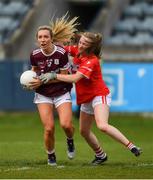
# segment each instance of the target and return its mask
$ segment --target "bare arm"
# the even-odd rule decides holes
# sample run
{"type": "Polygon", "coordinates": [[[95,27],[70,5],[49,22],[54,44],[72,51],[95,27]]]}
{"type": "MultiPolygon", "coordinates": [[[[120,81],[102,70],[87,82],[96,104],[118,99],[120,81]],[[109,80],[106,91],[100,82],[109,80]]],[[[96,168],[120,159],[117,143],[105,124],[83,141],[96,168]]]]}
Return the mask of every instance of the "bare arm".
{"type": "MultiPolygon", "coordinates": [[[[60,70],[60,74],[64,75],[68,74],[68,70],[60,70]]],[[[60,82],[60,80],[56,79],[54,80],[50,80],[47,84],[60,82]]]]}
{"type": "Polygon", "coordinates": [[[84,77],[81,73],[77,72],[74,74],[65,74],[67,75],[61,74],[57,74],[57,75],[56,79],[62,81],[71,83],[75,83],[84,77]]]}
{"type": "MultiPolygon", "coordinates": [[[[43,84],[48,84],[60,82],[61,81],[57,79],[53,76],[57,73],[53,72],[47,72],[49,73],[41,74],[39,77],[39,78],[43,84]]],[[[68,70],[62,70],[61,69],[60,74],[65,74],[63,75],[68,74],[68,70]]]]}
{"type": "Polygon", "coordinates": [[[38,71],[38,67],[36,66],[32,66],[31,70],[37,72],[38,71]]]}

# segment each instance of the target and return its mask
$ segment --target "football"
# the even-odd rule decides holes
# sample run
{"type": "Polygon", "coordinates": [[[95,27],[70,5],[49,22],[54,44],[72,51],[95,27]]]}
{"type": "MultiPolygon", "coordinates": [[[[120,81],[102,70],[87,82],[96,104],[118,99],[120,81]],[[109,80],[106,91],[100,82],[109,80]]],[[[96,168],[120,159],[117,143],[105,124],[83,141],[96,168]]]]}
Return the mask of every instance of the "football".
{"type": "Polygon", "coordinates": [[[23,72],[20,77],[20,84],[24,86],[28,86],[27,87],[29,86],[29,82],[33,81],[33,78],[36,77],[36,72],[35,72],[31,70],[26,70],[28,71],[23,72]]]}

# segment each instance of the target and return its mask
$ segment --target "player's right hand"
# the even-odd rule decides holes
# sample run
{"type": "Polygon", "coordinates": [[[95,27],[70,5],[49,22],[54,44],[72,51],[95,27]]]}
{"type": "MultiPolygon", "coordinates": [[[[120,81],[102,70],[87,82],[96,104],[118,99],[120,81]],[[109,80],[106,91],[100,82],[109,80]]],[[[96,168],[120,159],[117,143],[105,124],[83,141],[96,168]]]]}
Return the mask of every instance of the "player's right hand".
{"type": "Polygon", "coordinates": [[[32,90],[29,86],[23,85],[22,84],[22,88],[25,90],[32,90]]]}

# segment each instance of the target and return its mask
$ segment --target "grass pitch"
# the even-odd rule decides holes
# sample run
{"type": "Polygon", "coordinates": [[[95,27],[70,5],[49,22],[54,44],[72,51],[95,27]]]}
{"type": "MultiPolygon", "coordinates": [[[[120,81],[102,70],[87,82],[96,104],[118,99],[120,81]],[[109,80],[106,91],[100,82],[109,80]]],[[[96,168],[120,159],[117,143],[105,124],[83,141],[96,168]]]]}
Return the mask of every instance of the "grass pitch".
{"type": "Polygon", "coordinates": [[[131,141],[135,143],[143,149],[143,153],[140,157],[136,157],[124,147],[103,133],[100,132],[94,125],[93,130],[97,136],[108,156],[108,161],[100,166],[93,166],[89,163],[94,159],[94,154],[79,133],[79,125],[78,120],[74,117],[75,133],[76,159],[72,160],[68,160],[66,153],[66,139],[63,131],[59,126],[58,120],[56,120],[56,150],[58,167],[51,167],[47,165],[47,157],[44,149],[43,138],[43,129],[39,117],[37,113],[4,113],[0,115],[0,179],[10,179],[8,178],[16,179],[132,179],[149,179],[153,178],[153,137],[152,133],[153,129],[153,118],[145,118],[140,116],[130,115],[110,115],[110,124],[112,124],[121,130],[131,141]]]}

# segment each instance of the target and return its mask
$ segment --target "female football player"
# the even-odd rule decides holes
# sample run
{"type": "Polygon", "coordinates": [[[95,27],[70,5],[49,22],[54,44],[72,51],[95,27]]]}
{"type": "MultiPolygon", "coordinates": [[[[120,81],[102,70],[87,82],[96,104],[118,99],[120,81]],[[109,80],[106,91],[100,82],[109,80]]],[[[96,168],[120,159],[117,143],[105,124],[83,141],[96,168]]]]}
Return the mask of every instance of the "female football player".
{"type": "Polygon", "coordinates": [[[43,83],[47,83],[50,79],[71,83],[75,83],[77,99],[77,104],[81,105],[80,112],[80,132],[86,141],[95,153],[95,157],[91,164],[97,165],[102,163],[107,160],[107,155],[104,151],[95,135],[91,129],[93,121],[95,120],[97,126],[101,131],[101,132],[105,133],[128,148],[135,156],[140,156],[141,150],[131,142],[116,128],[108,123],[109,115],[109,109],[111,102],[111,96],[110,92],[108,88],[103,80],[100,63],[101,50],[102,38],[101,34],[97,34],[89,32],[86,32],[81,35],[78,46],[69,46],[64,48],[74,57],[73,61],[75,69],[77,69],[74,74],[66,75],[55,73],[49,73],[43,74],[40,78],[43,83]]]}
{"type": "MultiPolygon", "coordinates": [[[[74,132],[74,128],[72,122],[72,106],[70,92],[72,87],[72,83],[63,82],[58,80],[52,81],[48,81],[44,84],[38,77],[35,81],[31,82],[30,88],[35,90],[35,95],[34,102],[37,106],[42,123],[44,127],[44,139],[46,151],[48,155],[48,164],[52,166],[56,165],[55,144],[55,139],[54,134],[55,136],[54,115],[54,107],[55,107],[59,116],[59,121],[62,128],[63,128],[67,138],[67,154],[70,159],[74,158],[75,153],[75,149],[73,139],[74,132]]],[[[69,70],[68,54],[64,48],[53,43],[53,39],[54,35],[50,26],[40,26],[36,33],[36,37],[39,48],[33,50],[30,56],[30,61],[32,66],[32,70],[36,72],[38,76],[42,74],[45,74],[49,72],[54,72],[63,74],[67,74],[69,70]]]]}

